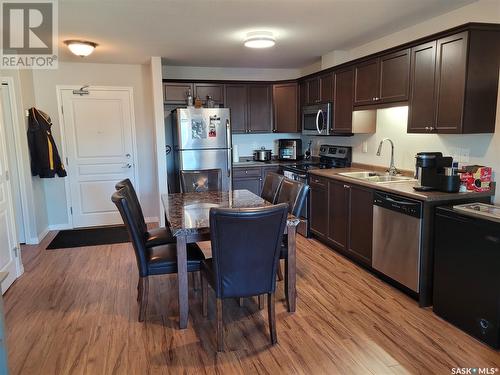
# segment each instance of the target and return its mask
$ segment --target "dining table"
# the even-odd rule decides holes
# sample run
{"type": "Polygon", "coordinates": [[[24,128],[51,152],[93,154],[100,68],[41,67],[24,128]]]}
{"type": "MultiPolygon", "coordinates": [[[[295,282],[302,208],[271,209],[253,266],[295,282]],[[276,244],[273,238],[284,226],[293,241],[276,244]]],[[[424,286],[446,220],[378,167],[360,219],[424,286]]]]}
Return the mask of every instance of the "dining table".
{"type": "MultiPolygon", "coordinates": [[[[187,249],[187,244],[210,240],[209,212],[211,208],[232,208],[236,209],[265,207],[273,204],[247,190],[231,190],[227,191],[214,191],[187,193],[162,194],[162,202],[166,217],[166,223],[176,240],[177,246],[178,288],[179,310],[179,326],[181,330],[187,328],[189,311],[188,294],[187,249]]],[[[290,214],[287,219],[285,232],[288,242],[288,266],[286,272],[286,287],[285,294],[288,312],[294,313],[296,309],[296,228],[301,220],[290,214]]]]}

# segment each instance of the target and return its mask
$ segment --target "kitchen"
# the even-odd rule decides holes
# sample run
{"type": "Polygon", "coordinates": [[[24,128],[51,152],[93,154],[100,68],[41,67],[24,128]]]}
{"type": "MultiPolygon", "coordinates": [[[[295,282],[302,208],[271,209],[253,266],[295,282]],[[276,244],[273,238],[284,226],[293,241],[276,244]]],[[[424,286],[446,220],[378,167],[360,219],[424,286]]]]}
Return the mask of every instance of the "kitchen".
{"type": "Polygon", "coordinates": [[[25,124],[24,109],[36,106],[50,115],[53,135],[68,173],[67,179],[30,179],[36,206],[28,216],[35,231],[19,249],[26,271],[4,292],[6,349],[10,373],[143,373],[148,372],[295,373],[421,373],[498,372],[500,340],[498,297],[499,192],[495,186],[500,167],[499,92],[500,4],[491,0],[433,0],[352,4],[341,2],[249,2],[216,1],[209,5],[198,1],[137,4],[128,0],[119,9],[107,3],[84,5],[80,2],[60,3],[60,60],[58,69],[0,74],[13,77],[14,91],[19,93],[17,124],[25,124]],[[254,286],[242,278],[268,279],[257,265],[265,257],[271,225],[240,224],[217,231],[216,215],[242,215],[247,210],[276,209],[288,202],[285,230],[278,231],[279,255],[270,290],[225,295],[212,271],[223,245],[236,257],[224,282],[245,289],[254,286]],[[86,152],[118,153],[119,159],[106,159],[98,168],[116,167],[116,171],[87,176],[89,159],[77,160],[78,152],[71,149],[73,131],[86,152]],[[119,117],[102,109],[77,111],[82,104],[118,101],[125,110],[119,117]],[[114,221],[81,225],[75,217],[103,209],[114,221]],[[66,41],[86,39],[94,52],[85,57],[73,56],[66,41]],[[76,245],[59,247],[53,244],[66,231],[76,245]],[[122,230],[111,235],[74,235],[100,229],[122,230]],[[126,148],[114,142],[121,130],[126,148]],[[323,8],[313,19],[307,15],[315,7],[323,8]],[[110,19],[122,20],[113,31],[109,26],[110,19]],[[138,14],[149,21],[138,29],[138,14]],[[82,196],[81,213],[73,200],[82,196]],[[141,259],[140,252],[148,254],[146,266],[141,259]],[[188,19],[204,31],[188,26],[188,19]]]}

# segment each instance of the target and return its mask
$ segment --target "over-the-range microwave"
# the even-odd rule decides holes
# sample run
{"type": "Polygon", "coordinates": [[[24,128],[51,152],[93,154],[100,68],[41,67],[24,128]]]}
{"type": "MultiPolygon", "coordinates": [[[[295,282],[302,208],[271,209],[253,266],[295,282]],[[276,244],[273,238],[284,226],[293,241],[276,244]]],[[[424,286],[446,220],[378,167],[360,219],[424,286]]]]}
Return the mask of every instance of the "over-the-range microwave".
{"type": "Polygon", "coordinates": [[[331,135],[333,132],[333,120],[332,103],[324,103],[306,106],[302,107],[302,134],[307,135],[331,135]]]}

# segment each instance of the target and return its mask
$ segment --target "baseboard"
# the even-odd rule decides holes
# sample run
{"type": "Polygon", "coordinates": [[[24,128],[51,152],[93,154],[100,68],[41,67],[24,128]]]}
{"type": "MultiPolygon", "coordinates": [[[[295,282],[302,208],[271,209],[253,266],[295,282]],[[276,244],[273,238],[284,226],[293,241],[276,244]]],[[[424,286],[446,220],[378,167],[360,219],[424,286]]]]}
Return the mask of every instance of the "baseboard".
{"type": "MultiPolygon", "coordinates": [[[[38,234],[36,239],[36,243],[31,243],[29,244],[34,244],[36,245],[42,242],[42,241],[48,234],[50,230],[50,229],[48,226],[47,228],[42,231],[42,232],[38,234]]],[[[33,239],[34,238],[30,239],[33,240],[33,239]]]]}
{"type": "Polygon", "coordinates": [[[69,223],[65,223],[67,224],[59,224],[49,225],[49,230],[51,231],[60,230],[64,230],[73,229],[69,223]]]}
{"type": "Polygon", "coordinates": [[[159,218],[157,217],[145,217],[145,222],[148,223],[157,223],[159,222],[159,218]]]}

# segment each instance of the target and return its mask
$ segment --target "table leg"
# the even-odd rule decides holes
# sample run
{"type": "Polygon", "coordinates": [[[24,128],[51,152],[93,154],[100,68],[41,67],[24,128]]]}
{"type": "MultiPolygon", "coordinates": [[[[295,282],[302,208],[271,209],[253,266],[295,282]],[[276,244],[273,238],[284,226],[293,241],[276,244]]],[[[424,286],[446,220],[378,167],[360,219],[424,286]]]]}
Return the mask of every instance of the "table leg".
{"type": "Polygon", "coordinates": [[[189,307],[188,302],[188,281],[187,262],[186,236],[177,236],[177,249],[178,285],[179,307],[179,328],[183,329],[187,328],[188,320],[189,307]]]}
{"type": "Polygon", "coordinates": [[[287,225],[288,247],[288,266],[286,270],[287,285],[286,296],[288,307],[288,312],[295,312],[296,308],[296,225],[287,225]]]}

